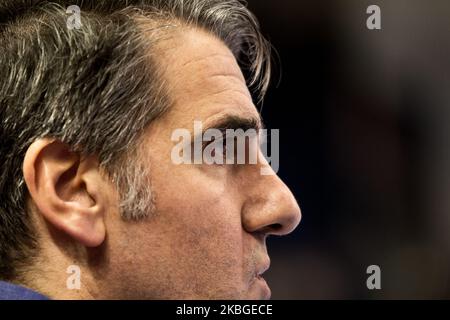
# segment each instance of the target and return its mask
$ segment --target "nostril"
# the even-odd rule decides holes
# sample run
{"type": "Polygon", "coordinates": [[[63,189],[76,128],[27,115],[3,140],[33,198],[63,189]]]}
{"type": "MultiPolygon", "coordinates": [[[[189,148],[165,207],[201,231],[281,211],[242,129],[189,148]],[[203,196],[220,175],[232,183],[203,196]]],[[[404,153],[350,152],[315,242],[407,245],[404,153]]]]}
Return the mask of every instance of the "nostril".
{"type": "Polygon", "coordinates": [[[280,223],[276,223],[269,226],[269,227],[272,231],[273,232],[279,232],[283,227],[280,223]]]}
{"type": "Polygon", "coordinates": [[[266,226],[258,230],[257,229],[257,233],[261,235],[263,237],[265,237],[269,235],[279,235],[283,234],[283,225],[279,223],[275,223],[266,226]]]}

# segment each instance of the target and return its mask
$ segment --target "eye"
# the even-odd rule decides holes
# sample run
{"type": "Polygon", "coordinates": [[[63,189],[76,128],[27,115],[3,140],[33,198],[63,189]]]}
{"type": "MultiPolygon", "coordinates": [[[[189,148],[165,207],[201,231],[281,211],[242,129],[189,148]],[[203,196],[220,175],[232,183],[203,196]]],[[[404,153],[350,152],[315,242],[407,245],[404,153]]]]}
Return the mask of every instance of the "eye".
{"type": "MultiPolygon", "coordinates": [[[[215,137],[210,141],[205,141],[203,144],[203,149],[204,157],[208,158],[210,157],[213,164],[217,165],[227,165],[227,155],[231,157],[230,152],[227,147],[227,138],[225,130],[220,130],[221,134],[219,138],[215,137]]],[[[212,164],[210,161],[209,164],[212,164]]]]}
{"type": "Polygon", "coordinates": [[[259,134],[247,133],[245,131],[237,132],[233,130],[224,130],[219,130],[221,135],[215,135],[212,139],[212,141],[207,141],[203,143],[203,153],[204,161],[206,157],[205,163],[219,165],[235,165],[256,164],[257,155],[259,150],[259,134]]]}

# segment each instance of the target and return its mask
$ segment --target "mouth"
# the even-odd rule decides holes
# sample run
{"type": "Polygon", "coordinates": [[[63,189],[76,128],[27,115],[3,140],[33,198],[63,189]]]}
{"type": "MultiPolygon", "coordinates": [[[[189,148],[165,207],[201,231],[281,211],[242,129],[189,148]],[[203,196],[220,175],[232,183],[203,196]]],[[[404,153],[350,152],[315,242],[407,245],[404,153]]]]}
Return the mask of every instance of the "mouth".
{"type": "Polygon", "coordinates": [[[258,265],[257,264],[256,272],[256,276],[262,276],[270,267],[270,258],[268,257],[266,257],[265,260],[258,265]]]}
{"type": "Polygon", "coordinates": [[[263,262],[257,265],[257,267],[254,276],[254,283],[260,288],[261,296],[262,299],[266,300],[270,299],[271,295],[271,291],[266,281],[263,276],[264,273],[269,269],[270,265],[270,260],[267,256],[267,259],[263,262]]]}

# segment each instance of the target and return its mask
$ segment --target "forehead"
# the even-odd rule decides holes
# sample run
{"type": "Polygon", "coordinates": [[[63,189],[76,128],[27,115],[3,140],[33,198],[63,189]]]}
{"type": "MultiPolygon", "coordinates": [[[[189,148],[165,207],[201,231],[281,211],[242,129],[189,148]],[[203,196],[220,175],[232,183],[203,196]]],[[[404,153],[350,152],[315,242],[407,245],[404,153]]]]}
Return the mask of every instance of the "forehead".
{"type": "Polygon", "coordinates": [[[227,46],[217,38],[205,31],[192,28],[185,28],[178,30],[170,40],[166,40],[162,48],[161,61],[168,86],[169,94],[173,101],[173,105],[168,114],[172,121],[180,125],[191,126],[194,120],[208,121],[221,115],[234,115],[249,118],[255,118],[259,119],[259,115],[253,103],[243,75],[234,56],[227,46]]]}

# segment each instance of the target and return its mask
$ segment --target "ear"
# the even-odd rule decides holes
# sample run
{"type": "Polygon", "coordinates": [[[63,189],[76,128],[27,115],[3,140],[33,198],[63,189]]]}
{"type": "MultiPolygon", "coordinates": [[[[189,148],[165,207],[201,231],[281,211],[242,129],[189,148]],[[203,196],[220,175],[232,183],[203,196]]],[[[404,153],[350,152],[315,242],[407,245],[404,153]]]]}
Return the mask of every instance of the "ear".
{"type": "Polygon", "coordinates": [[[103,243],[106,234],[104,220],[105,211],[108,206],[108,197],[105,179],[99,170],[98,162],[93,156],[82,160],[79,154],[72,152],[66,144],[54,139],[37,139],[28,149],[24,158],[23,171],[25,181],[32,199],[46,221],[56,228],[83,245],[89,247],[96,247],[103,243]]]}

